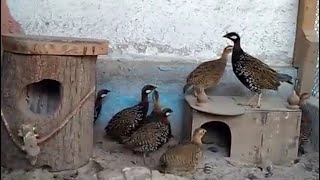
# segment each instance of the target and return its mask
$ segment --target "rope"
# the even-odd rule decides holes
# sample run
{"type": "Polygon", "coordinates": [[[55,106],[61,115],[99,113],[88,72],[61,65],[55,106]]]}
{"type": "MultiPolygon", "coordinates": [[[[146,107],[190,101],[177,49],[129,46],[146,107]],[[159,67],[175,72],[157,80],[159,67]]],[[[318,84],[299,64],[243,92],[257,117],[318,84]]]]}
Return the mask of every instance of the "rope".
{"type": "Polygon", "coordinates": [[[18,140],[14,137],[11,131],[7,121],[6,120],[3,113],[2,108],[1,109],[1,118],[7,131],[9,135],[9,136],[17,147],[22,151],[23,151],[23,145],[20,144],[18,140]]]}
{"type": "MultiPolygon", "coordinates": [[[[92,88],[80,102],[76,107],[66,118],[61,124],[61,125],[56,128],[49,134],[37,140],[37,143],[40,144],[45,142],[52,137],[64,127],[72,118],[77,112],[84,104],[87,101],[91,94],[92,94],[95,92],[95,88],[92,88]]],[[[9,135],[14,143],[19,149],[23,151],[23,145],[14,137],[12,132],[7,121],[4,116],[2,108],[1,109],[1,118],[9,135]]]]}

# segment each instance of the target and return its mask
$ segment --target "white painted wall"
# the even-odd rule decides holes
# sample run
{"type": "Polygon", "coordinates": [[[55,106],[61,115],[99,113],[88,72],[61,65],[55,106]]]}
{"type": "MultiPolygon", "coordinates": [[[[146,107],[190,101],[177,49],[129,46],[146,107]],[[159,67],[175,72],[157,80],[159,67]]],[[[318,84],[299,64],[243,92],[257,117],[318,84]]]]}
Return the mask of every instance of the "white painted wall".
{"type": "Polygon", "coordinates": [[[112,55],[142,55],[190,58],[194,60],[211,58],[219,55],[227,41],[221,37],[228,31],[238,31],[242,37],[243,48],[248,52],[261,58],[265,61],[274,65],[290,65],[293,56],[298,0],[234,0],[230,1],[222,0],[22,0],[8,0],[8,5],[14,17],[22,26],[26,33],[31,34],[101,38],[109,40],[113,50],[112,55]]]}

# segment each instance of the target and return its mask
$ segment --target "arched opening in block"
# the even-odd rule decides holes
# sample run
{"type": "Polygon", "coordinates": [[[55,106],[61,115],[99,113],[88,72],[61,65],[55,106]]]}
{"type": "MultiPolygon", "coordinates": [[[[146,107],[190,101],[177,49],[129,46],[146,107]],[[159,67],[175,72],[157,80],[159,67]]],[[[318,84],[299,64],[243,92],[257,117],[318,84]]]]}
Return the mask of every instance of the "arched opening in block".
{"type": "Polygon", "coordinates": [[[62,87],[61,83],[55,80],[48,79],[44,79],[40,81],[30,84],[27,85],[24,89],[24,97],[28,107],[30,111],[36,114],[48,116],[54,114],[60,105],[62,97],[62,87]]]}
{"type": "Polygon", "coordinates": [[[230,157],[231,141],[231,132],[229,126],[223,122],[217,121],[212,121],[210,122],[205,123],[200,127],[207,130],[207,132],[203,137],[202,139],[203,143],[209,145],[209,150],[227,157],[230,157]]]}

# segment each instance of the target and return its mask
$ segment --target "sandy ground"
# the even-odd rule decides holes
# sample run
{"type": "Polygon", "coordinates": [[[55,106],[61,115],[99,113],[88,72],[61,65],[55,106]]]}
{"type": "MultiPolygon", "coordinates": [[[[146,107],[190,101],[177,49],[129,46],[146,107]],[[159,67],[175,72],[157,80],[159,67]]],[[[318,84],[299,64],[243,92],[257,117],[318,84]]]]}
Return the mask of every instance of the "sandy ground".
{"type": "MultiPolygon", "coordinates": [[[[258,167],[249,167],[242,164],[234,163],[227,160],[222,156],[226,154],[224,149],[214,145],[205,145],[204,160],[194,174],[179,174],[187,179],[202,180],[235,180],[258,179],[283,180],[319,180],[319,152],[310,152],[300,157],[299,162],[285,167],[283,166],[272,166],[272,173],[270,173],[265,169],[261,171],[258,167]],[[218,152],[213,152],[207,149],[214,146],[218,152]]],[[[51,173],[43,169],[36,169],[32,171],[15,170],[11,171],[1,168],[1,179],[6,180],[73,180],[105,180],[110,179],[119,180],[122,178],[117,178],[124,168],[129,167],[139,167],[143,166],[142,156],[132,154],[131,152],[125,149],[120,145],[104,138],[99,138],[95,137],[96,145],[94,152],[94,155],[89,163],[83,167],[77,170],[55,173],[51,173]]],[[[146,159],[148,164],[148,169],[156,169],[159,158],[168,146],[178,143],[174,138],[169,143],[158,151],[152,154],[146,159]]],[[[133,174],[130,179],[142,180],[146,178],[133,178],[133,174]]],[[[172,176],[168,179],[177,179],[177,177],[172,176]]],[[[151,179],[165,179],[167,178],[161,177],[151,179]]]]}

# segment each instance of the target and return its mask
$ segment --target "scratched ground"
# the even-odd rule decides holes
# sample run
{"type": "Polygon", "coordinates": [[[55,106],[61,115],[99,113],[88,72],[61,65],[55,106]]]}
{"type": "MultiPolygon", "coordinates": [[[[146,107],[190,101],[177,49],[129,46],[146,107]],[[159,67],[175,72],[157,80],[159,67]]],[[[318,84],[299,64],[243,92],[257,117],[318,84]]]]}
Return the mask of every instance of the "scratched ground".
{"type": "MultiPolygon", "coordinates": [[[[269,173],[265,170],[261,170],[255,167],[251,167],[227,160],[223,157],[226,153],[225,149],[213,144],[204,145],[204,149],[208,149],[210,147],[215,147],[216,153],[209,150],[204,150],[204,161],[199,165],[199,169],[193,174],[179,174],[187,179],[202,180],[246,180],[250,179],[289,180],[319,180],[319,153],[311,151],[301,157],[297,163],[286,166],[272,166],[272,173],[269,173]]],[[[93,157],[89,164],[77,170],[55,173],[51,173],[46,170],[41,169],[37,169],[28,172],[21,170],[9,170],[2,168],[1,171],[1,179],[4,180],[66,180],[103,180],[112,179],[111,176],[116,176],[126,167],[134,167],[143,166],[142,160],[141,156],[133,154],[118,144],[109,140],[100,133],[95,136],[95,142],[96,144],[93,157]]],[[[173,145],[178,142],[173,138],[167,145],[151,155],[146,159],[148,169],[156,169],[158,163],[158,159],[168,146],[173,145]]],[[[174,179],[172,175],[170,179],[174,179]]]]}

